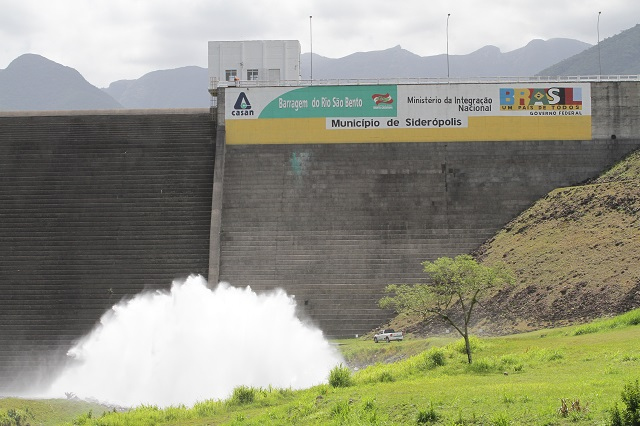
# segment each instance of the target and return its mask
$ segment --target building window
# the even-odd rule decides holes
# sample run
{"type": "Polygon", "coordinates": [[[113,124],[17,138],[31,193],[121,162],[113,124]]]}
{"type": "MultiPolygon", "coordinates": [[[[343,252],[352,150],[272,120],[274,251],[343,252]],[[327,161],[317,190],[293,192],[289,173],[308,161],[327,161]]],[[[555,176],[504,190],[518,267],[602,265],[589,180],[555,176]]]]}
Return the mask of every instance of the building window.
{"type": "Polygon", "coordinates": [[[247,72],[247,80],[251,81],[255,81],[258,80],[258,69],[248,69],[247,72]]]}
{"type": "Polygon", "coordinates": [[[234,81],[236,76],[237,76],[237,70],[233,69],[231,70],[225,70],[225,81],[234,81]]]}
{"type": "Polygon", "coordinates": [[[269,81],[274,82],[276,82],[280,80],[280,69],[270,69],[268,70],[269,74],[269,81]]]}

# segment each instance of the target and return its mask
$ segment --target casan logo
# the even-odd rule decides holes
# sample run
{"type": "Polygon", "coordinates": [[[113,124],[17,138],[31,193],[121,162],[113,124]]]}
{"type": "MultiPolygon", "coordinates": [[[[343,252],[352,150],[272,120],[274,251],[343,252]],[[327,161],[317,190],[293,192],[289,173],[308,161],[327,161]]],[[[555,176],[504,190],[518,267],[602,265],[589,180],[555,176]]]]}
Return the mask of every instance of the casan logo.
{"type": "Polygon", "coordinates": [[[244,92],[241,92],[238,97],[234,105],[234,109],[231,113],[232,116],[250,116],[254,115],[254,111],[250,108],[252,108],[247,96],[244,92]]]}
{"type": "Polygon", "coordinates": [[[500,105],[502,110],[544,109],[582,109],[582,88],[562,88],[555,87],[551,88],[500,88],[500,105]]]}

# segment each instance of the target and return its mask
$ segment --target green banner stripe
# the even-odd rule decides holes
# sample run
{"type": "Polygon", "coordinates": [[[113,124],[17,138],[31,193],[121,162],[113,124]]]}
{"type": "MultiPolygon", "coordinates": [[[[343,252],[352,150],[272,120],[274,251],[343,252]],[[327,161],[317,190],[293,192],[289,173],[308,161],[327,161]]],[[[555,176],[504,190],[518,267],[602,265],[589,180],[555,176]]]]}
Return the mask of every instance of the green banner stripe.
{"type": "Polygon", "coordinates": [[[262,110],[259,118],[313,118],[336,117],[395,117],[397,113],[397,86],[393,85],[379,86],[313,86],[295,89],[287,92],[273,100],[262,110]]]}

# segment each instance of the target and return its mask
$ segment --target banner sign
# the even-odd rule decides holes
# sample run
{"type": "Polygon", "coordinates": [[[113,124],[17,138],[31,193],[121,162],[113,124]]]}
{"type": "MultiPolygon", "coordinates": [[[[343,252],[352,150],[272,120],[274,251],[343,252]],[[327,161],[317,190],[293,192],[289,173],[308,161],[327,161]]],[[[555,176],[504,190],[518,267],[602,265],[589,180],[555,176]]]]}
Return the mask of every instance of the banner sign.
{"type": "Polygon", "coordinates": [[[227,88],[225,94],[225,116],[228,144],[290,143],[339,143],[532,140],[591,139],[591,106],[590,87],[588,83],[564,84],[508,84],[375,85],[243,88],[227,88]]]}

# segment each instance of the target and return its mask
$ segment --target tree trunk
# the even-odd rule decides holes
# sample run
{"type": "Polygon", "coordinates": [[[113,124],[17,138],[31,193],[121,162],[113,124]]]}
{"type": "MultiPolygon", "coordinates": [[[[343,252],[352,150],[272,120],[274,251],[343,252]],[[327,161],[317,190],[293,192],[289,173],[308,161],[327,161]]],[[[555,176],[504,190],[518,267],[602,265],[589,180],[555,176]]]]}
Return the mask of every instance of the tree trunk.
{"type": "Polygon", "coordinates": [[[469,338],[468,332],[465,332],[464,336],[466,351],[468,358],[468,363],[471,364],[472,362],[472,356],[469,338]]]}

